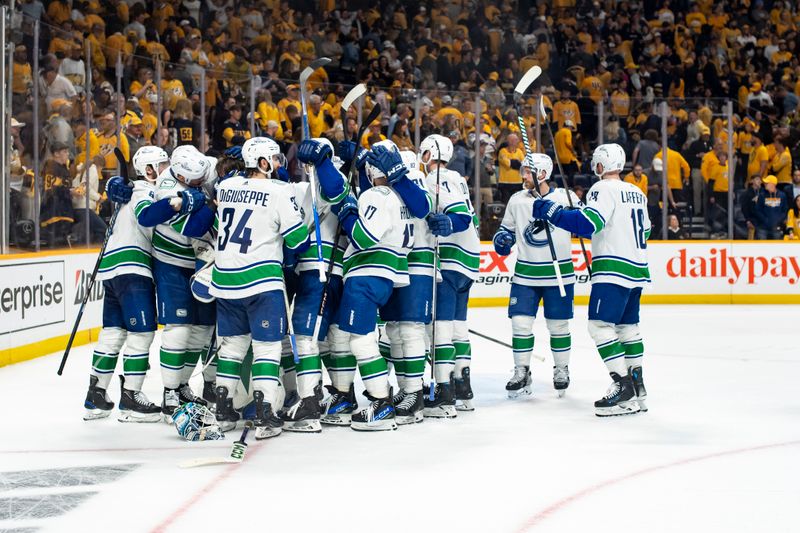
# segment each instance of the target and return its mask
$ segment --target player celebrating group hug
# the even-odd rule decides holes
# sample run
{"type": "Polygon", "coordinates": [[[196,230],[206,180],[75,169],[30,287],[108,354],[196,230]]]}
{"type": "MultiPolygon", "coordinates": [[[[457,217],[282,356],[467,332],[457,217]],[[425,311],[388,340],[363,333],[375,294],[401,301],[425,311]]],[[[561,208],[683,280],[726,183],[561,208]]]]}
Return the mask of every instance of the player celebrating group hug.
{"type": "MultiPolygon", "coordinates": [[[[107,418],[115,405],[106,392],[120,352],[124,353],[119,421],[128,422],[172,421],[190,441],[220,438],[244,419],[254,420],[256,438],[274,437],[285,431],[320,432],[321,424],[348,425],[357,431],[387,430],[428,418],[451,418],[473,409],[470,379],[471,350],[466,319],[470,287],[478,275],[479,249],[477,222],[465,178],[445,167],[454,153],[450,139],[433,134],[422,141],[419,154],[399,151],[391,141],[382,141],[365,151],[349,140],[339,145],[339,158],[327,139],[307,139],[299,145],[298,158],[306,167],[311,182],[289,184],[284,155],[272,139],[257,136],[216,160],[189,146],[177,147],[170,158],[158,147],[142,147],[132,158],[137,177],[131,186],[121,178],[110,179],[106,190],[118,209],[97,275],[105,285],[103,328],[94,352],[84,419],[107,418]],[[164,389],[160,407],[141,392],[157,322],[162,324],[160,363],[164,389]],[[353,386],[356,370],[360,373],[368,402],[360,409],[353,386]],[[199,397],[188,382],[199,365],[205,384],[199,397]],[[381,355],[378,335],[382,329],[389,343],[389,354],[381,355]],[[427,360],[432,366],[432,383],[423,385],[427,360]],[[389,382],[389,364],[395,369],[396,388],[389,382]],[[323,395],[323,366],[330,379],[323,395]]],[[[645,244],[650,230],[644,195],[618,178],[625,161],[623,149],[614,144],[596,148],[591,168],[602,179],[589,190],[585,208],[568,209],[579,201],[572,193],[550,185],[553,161],[544,154],[528,153],[521,167],[524,188],[512,197],[494,241],[495,251],[506,256],[516,243],[517,259],[508,312],[512,322],[515,373],[506,386],[511,399],[531,392],[530,361],[534,343],[533,324],[541,302],[554,358],[553,386],[562,394],[568,387],[574,276],[571,258],[571,234],[593,238],[592,290],[589,308],[589,331],[614,382],[605,397],[594,403],[598,417],[646,411],[641,365],[643,350],[638,324],[640,288],[649,281],[645,244]]]]}

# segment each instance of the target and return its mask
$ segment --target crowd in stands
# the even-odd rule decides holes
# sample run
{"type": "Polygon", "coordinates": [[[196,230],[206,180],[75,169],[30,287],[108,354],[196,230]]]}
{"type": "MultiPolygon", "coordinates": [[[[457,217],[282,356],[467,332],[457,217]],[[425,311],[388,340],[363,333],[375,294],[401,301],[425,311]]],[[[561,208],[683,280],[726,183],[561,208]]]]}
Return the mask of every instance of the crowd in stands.
{"type": "Polygon", "coordinates": [[[356,131],[358,116],[353,111],[342,125],[338,104],[352,84],[365,81],[369,90],[362,115],[376,102],[384,110],[360,140],[363,146],[388,137],[402,148],[414,149],[416,137],[436,132],[449,136],[457,149],[450,166],[465,175],[480,195],[486,237],[510,195],[520,187],[519,167],[524,155],[512,93],[518,79],[534,64],[545,71],[521,104],[530,139],[541,139],[535,148],[557,156],[559,172],[580,196],[591,186],[590,152],[599,141],[621,143],[630,159],[625,178],[646,193],[656,238],[666,209],[668,238],[727,237],[730,189],[734,191],[734,237],[764,239],[800,238],[800,10],[796,2],[761,0],[575,0],[289,1],[267,0],[20,0],[10,20],[13,44],[12,221],[33,219],[34,183],[40,183],[42,236],[51,246],[82,239],[88,223],[93,240],[101,240],[110,209],[103,193],[104,180],[119,171],[112,149],[118,145],[128,160],[138,147],[151,143],[169,150],[190,142],[213,156],[255,134],[272,137],[283,146],[293,179],[304,179],[294,153],[302,132],[298,74],[317,56],[333,59],[309,79],[308,115],[311,135],[340,140],[356,131]],[[552,144],[545,120],[536,125],[539,97],[553,126],[552,144]],[[34,133],[39,133],[40,167],[34,170],[34,133]],[[661,102],[668,106],[666,125],[662,125],[661,102]],[[661,189],[666,165],[667,203],[661,189]],[[725,110],[728,100],[734,105],[730,122],[725,110]],[[38,81],[39,102],[34,102],[33,87],[38,81]],[[34,43],[34,23],[38,22],[39,41],[34,43]],[[40,124],[33,124],[36,105],[40,124]]]}

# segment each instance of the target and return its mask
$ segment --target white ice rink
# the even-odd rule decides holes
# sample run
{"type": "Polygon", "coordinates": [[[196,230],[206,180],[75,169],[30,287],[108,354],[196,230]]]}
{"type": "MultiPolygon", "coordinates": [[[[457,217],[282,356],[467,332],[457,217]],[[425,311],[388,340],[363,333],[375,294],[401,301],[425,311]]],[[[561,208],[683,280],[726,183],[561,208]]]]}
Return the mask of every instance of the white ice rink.
{"type": "MultiPolygon", "coordinates": [[[[800,308],[793,306],[643,306],[642,323],[645,346],[644,378],[649,394],[649,413],[606,419],[595,418],[591,403],[603,395],[610,381],[586,331],[586,307],[577,307],[573,328],[572,383],[565,398],[559,399],[552,389],[550,357],[544,323],[536,324],[536,353],[547,355],[547,363],[534,363],[535,396],[521,401],[507,400],[504,387],[513,365],[510,351],[473,336],[473,381],[477,410],[452,420],[432,420],[391,433],[363,434],[344,428],[324,428],[322,435],[290,434],[250,445],[243,464],[180,470],[176,464],[186,459],[227,454],[231,442],[186,443],[166,424],[120,424],[115,417],[89,423],[81,420],[92,347],[81,347],[73,353],[62,377],[56,375],[60,353],[0,369],[0,531],[114,531],[413,532],[629,531],[654,532],[800,532],[800,308]]],[[[471,328],[510,341],[510,324],[503,309],[471,309],[471,328]]],[[[145,393],[159,403],[161,387],[155,346],[145,393]]],[[[119,386],[116,377],[109,393],[118,402],[119,386]]]]}

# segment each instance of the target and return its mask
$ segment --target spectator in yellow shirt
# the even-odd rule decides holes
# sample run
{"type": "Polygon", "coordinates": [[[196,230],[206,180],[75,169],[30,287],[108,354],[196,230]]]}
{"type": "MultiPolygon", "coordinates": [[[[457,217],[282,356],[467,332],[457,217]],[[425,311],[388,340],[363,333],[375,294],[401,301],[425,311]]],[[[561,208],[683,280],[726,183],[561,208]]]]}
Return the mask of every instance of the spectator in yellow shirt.
{"type": "Polygon", "coordinates": [[[308,100],[308,116],[309,130],[312,138],[321,137],[323,133],[333,127],[334,121],[331,106],[326,103],[323,104],[321,97],[316,94],[312,94],[308,100]]]}
{"type": "Polygon", "coordinates": [[[569,95],[566,91],[562,91],[560,100],[554,104],[553,109],[554,120],[558,123],[558,128],[564,128],[565,122],[569,120],[576,126],[582,123],[579,109],[577,103],[569,99],[569,95]]]}
{"type": "Polygon", "coordinates": [[[161,81],[161,89],[164,108],[173,112],[178,101],[187,97],[184,87],[181,81],[175,78],[174,73],[174,67],[170,62],[164,65],[164,77],[161,81]]]}
{"type": "MultiPolygon", "coordinates": [[[[115,157],[114,150],[118,145],[118,138],[116,130],[116,114],[113,112],[109,112],[99,117],[98,122],[100,130],[97,136],[99,148],[99,155],[103,157],[105,161],[103,170],[108,171],[116,170],[118,165],[117,157],[115,157]]],[[[126,161],[130,161],[129,144],[126,135],[120,135],[119,140],[119,147],[126,161]]]]}
{"type": "Polygon", "coordinates": [[[778,183],[778,188],[782,190],[785,184],[791,184],[792,160],[791,154],[785,144],[785,140],[781,137],[775,137],[773,144],[775,148],[775,154],[772,158],[770,164],[770,173],[776,176],[778,183]]]}
{"type": "Polygon", "coordinates": [[[573,145],[573,133],[575,130],[575,124],[570,120],[566,120],[564,124],[556,133],[554,138],[556,155],[566,175],[567,182],[571,188],[573,176],[579,171],[579,162],[576,151],[573,145]]]}
{"type": "Polygon", "coordinates": [[[645,196],[648,194],[648,179],[647,175],[643,173],[643,168],[641,164],[636,164],[633,168],[632,172],[626,175],[624,181],[632,184],[639,188],[645,196]]]}
{"type": "Polygon", "coordinates": [[[235,104],[229,108],[230,117],[223,125],[223,130],[222,135],[225,140],[227,147],[243,144],[245,140],[250,139],[251,135],[249,130],[242,122],[242,108],[240,104],[235,104]]]}
{"type": "Polygon", "coordinates": [[[706,219],[713,236],[717,233],[722,233],[716,237],[724,237],[727,232],[727,218],[729,181],[728,176],[727,152],[722,148],[711,152],[706,156],[713,156],[705,166],[704,177],[707,183],[707,194],[708,201],[706,215],[706,219]]]}
{"type": "Polygon", "coordinates": [[[512,133],[507,136],[507,145],[499,150],[498,157],[499,169],[498,186],[498,190],[500,197],[500,202],[506,204],[512,195],[521,189],[521,185],[522,181],[520,173],[521,164],[525,157],[525,150],[517,134],[512,133]]]}
{"type": "MultiPolygon", "coordinates": [[[[688,181],[690,174],[690,168],[688,163],[681,154],[674,150],[668,148],[666,159],[667,185],[669,189],[668,194],[671,206],[675,208],[677,203],[687,201],[687,196],[685,193],[685,186],[688,185],[688,181]]],[[[663,150],[652,159],[662,161],[663,167],[663,150]]]]}
{"type": "Polygon", "coordinates": [[[769,158],[767,149],[764,145],[761,136],[757,133],[753,133],[751,138],[752,148],[748,159],[747,172],[748,177],[755,175],[761,176],[762,180],[766,177],[769,164],[769,158]]]}
{"type": "Polygon", "coordinates": [[[787,239],[792,240],[800,240],[800,195],[797,195],[792,202],[788,212],[786,225],[787,227],[787,239]]]}

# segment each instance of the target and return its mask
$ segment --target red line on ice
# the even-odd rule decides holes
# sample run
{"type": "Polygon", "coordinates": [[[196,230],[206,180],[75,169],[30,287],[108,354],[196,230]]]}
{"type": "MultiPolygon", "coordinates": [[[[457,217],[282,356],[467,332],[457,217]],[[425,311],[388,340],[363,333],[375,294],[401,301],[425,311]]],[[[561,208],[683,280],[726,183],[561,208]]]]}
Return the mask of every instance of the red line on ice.
{"type": "Polygon", "coordinates": [[[248,455],[246,455],[242,463],[236,463],[228,465],[223,471],[218,474],[198,490],[177,509],[151,530],[152,533],[162,533],[178,519],[182,516],[195,504],[202,498],[211,492],[222,482],[233,474],[239,467],[250,459],[262,446],[253,446],[248,448],[248,455]]]}
{"type": "Polygon", "coordinates": [[[642,469],[614,478],[600,482],[585,488],[554,503],[535,514],[520,527],[516,531],[520,533],[533,529],[547,519],[567,506],[590,495],[608,487],[638,477],[662,470],[726,456],[742,454],[751,452],[780,447],[800,445],[800,440],[735,449],[687,458],[664,464],[642,469]]]}

